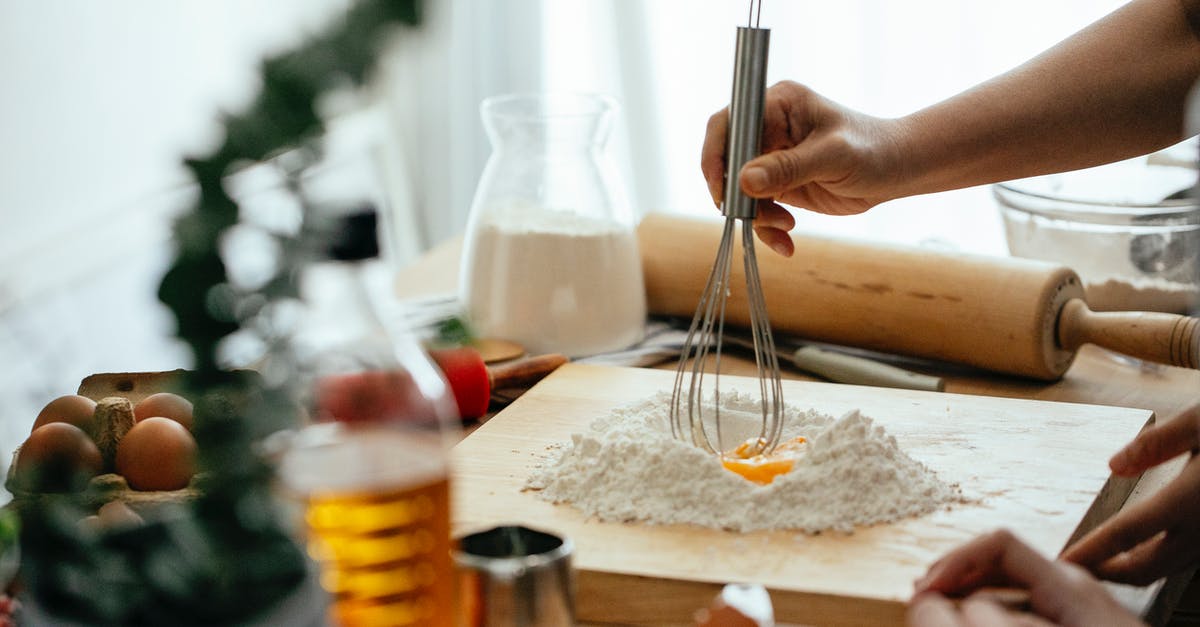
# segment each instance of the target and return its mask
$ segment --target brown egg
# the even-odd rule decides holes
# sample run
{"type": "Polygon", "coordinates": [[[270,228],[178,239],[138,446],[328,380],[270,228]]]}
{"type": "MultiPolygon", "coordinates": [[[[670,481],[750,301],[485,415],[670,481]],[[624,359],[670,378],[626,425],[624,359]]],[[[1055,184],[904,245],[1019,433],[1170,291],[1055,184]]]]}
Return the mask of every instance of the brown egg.
{"type": "Polygon", "coordinates": [[[124,477],[132,489],[144,491],[177,490],[187,486],[195,472],[196,443],[189,431],[176,421],[163,417],[148,417],[138,422],[120,441],[117,448],[115,463],[116,472],[124,477]]]}
{"type": "Polygon", "coordinates": [[[92,399],[79,395],[65,395],[52,400],[39,412],[32,427],[31,432],[46,424],[59,422],[71,424],[81,429],[86,433],[91,434],[95,433],[94,424],[94,416],[97,403],[92,399]]]}
{"type": "Polygon", "coordinates": [[[19,485],[28,490],[42,492],[59,492],[71,489],[79,478],[90,478],[100,473],[103,465],[101,454],[93,440],[80,428],[64,422],[52,422],[36,428],[21,447],[17,455],[15,473],[19,485]]]}
{"type": "Polygon", "coordinates": [[[190,431],[193,423],[193,404],[182,396],[167,392],[160,392],[148,396],[134,405],[134,417],[138,422],[151,417],[164,417],[178,422],[190,431]]]}

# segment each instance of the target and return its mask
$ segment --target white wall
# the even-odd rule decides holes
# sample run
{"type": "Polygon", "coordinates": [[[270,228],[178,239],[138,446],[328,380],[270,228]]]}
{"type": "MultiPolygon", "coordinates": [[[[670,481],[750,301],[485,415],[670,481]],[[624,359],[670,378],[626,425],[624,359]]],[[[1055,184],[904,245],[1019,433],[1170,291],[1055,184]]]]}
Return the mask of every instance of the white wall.
{"type": "MultiPolygon", "coordinates": [[[[4,81],[0,110],[0,266],[0,280],[6,276],[3,268],[14,260],[91,246],[86,231],[131,209],[140,213],[139,203],[182,181],[181,157],[204,150],[214,139],[219,111],[237,108],[254,93],[258,57],[293,41],[344,0],[45,0],[3,0],[0,4],[0,75],[4,81]]],[[[145,219],[157,219],[149,209],[141,213],[145,219]]],[[[61,263],[61,254],[51,254],[51,263],[61,263]]]]}

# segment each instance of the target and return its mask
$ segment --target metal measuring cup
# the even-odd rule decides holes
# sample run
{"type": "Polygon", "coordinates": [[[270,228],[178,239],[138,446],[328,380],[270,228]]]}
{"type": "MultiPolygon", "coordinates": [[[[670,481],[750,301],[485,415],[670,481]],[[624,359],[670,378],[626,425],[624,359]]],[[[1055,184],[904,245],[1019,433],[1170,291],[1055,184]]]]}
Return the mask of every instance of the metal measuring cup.
{"type": "Polygon", "coordinates": [[[469,627],[529,627],[574,625],[574,582],[570,562],[574,544],[568,539],[521,526],[501,526],[461,537],[454,555],[459,570],[460,592],[465,624],[469,627]]]}

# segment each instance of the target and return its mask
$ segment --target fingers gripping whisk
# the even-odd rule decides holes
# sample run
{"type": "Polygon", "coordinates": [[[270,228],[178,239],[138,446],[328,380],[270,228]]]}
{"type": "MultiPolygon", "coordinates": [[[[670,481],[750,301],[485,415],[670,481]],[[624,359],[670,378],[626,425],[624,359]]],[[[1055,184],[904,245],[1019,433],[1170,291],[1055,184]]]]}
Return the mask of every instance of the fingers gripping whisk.
{"type": "Polygon", "coordinates": [[[721,428],[720,379],[723,334],[728,297],[733,289],[745,289],[754,348],[763,425],[751,453],[769,452],[779,441],[782,429],[782,388],[778,363],[757,264],[752,223],[757,214],[756,200],[741,193],[736,177],[744,164],[759,154],[764,100],[769,30],[757,27],[761,3],[752,0],[750,18],[753,25],[739,28],[736,41],[734,75],[726,151],[726,181],[722,212],[726,219],[715,262],[695,311],[676,372],[670,408],[673,435],[718,455],[729,443],[723,442],[721,428]],[[739,219],[741,223],[742,254],[745,286],[730,286],[736,229],[739,219]]]}

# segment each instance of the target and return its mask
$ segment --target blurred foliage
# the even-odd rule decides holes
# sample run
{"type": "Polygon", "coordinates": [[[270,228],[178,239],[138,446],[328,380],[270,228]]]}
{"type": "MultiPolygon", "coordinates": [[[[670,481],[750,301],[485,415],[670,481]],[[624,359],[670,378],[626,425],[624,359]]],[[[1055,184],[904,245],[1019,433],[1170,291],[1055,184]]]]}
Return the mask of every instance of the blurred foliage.
{"type": "Polygon", "coordinates": [[[87,492],[45,496],[21,511],[22,578],[40,605],[72,620],[99,625],[222,625],[244,622],[286,597],[306,575],[306,561],[273,508],[271,465],[255,450],[262,436],[295,421],[291,398],[283,383],[222,370],[218,350],[225,339],[250,327],[268,343],[279,341],[264,322],[275,304],[296,297],[295,270],[316,239],[328,235],[316,225],[306,225],[297,233],[275,233],[280,259],[274,278],[250,291],[231,282],[219,249],[223,238],[241,219],[238,201],[226,191],[226,177],[245,165],[269,161],[287,153],[312,156],[293,161],[288,189],[308,215],[310,205],[297,181],[304,168],[319,158],[319,140],[325,130],[318,112],[318,99],[336,89],[360,88],[372,73],[386,41],[400,27],[419,23],[419,0],[364,0],[350,6],[329,28],[292,51],[262,61],[260,94],[244,112],[223,116],[225,138],[212,153],[185,160],[195,182],[199,198],[174,224],[175,256],[160,285],[159,297],[175,316],[178,337],[190,347],[195,366],[185,374],[180,392],[194,400],[194,427],[204,488],[196,500],[179,504],[178,511],[138,528],[98,532],[77,524],[89,512],[87,492]]]}
{"type": "Polygon", "coordinates": [[[477,340],[477,336],[464,317],[453,316],[440,321],[436,325],[435,336],[431,344],[437,347],[464,346],[472,344],[477,340]]]}
{"type": "Polygon", "coordinates": [[[15,512],[9,509],[0,509],[0,554],[4,553],[4,549],[16,543],[19,526],[18,518],[15,512]]]}
{"type": "Polygon", "coordinates": [[[0,595],[4,594],[9,582],[15,571],[18,557],[17,552],[20,525],[18,515],[12,507],[2,507],[0,511],[0,595]]]}

